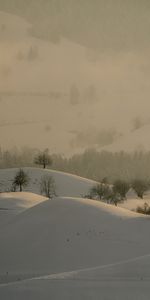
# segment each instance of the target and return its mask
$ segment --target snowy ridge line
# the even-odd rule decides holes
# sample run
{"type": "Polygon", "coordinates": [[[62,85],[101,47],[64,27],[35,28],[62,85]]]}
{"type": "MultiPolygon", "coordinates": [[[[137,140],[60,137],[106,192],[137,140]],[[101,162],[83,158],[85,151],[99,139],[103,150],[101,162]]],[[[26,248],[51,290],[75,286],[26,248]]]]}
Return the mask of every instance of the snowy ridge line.
{"type": "Polygon", "coordinates": [[[94,271],[98,270],[112,267],[120,265],[127,264],[131,262],[133,262],[144,259],[145,258],[150,257],[150,254],[147,254],[145,255],[130,259],[108,264],[95,267],[85,268],[71,271],[67,272],[53,274],[45,276],[43,276],[35,278],[31,278],[30,280],[40,280],[57,279],[65,279],[69,278],[73,275],[77,275],[83,272],[94,271]]]}
{"type": "Polygon", "coordinates": [[[92,267],[80,269],[75,270],[71,271],[61,272],[63,273],[58,273],[36,277],[29,278],[23,279],[18,281],[18,280],[7,283],[4,283],[0,284],[0,287],[12,285],[14,285],[17,283],[27,282],[35,280],[64,280],[70,278],[71,278],[71,276],[80,274],[83,272],[94,271],[109,268],[121,265],[126,264],[144,259],[150,257],[150,254],[146,254],[146,255],[139,256],[131,259],[120,261],[119,262],[102,265],[96,267],[92,267]]]}

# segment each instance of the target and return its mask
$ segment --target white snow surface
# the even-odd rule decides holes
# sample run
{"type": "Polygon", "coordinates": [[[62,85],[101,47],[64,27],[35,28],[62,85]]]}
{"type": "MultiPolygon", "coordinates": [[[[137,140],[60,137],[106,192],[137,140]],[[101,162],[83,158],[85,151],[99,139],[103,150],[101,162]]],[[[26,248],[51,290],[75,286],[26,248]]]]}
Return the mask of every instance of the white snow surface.
{"type": "MultiPolygon", "coordinates": [[[[23,300],[60,299],[64,300],[77,299],[81,300],[92,299],[112,300],[113,299],[137,299],[144,300],[149,299],[150,287],[149,288],[150,270],[150,264],[149,217],[141,215],[122,207],[117,207],[93,200],[80,198],[81,193],[87,192],[94,182],[80,177],[50,170],[44,170],[36,168],[24,168],[32,180],[29,187],[30,192],[16,193],[7,193],[1,194],[0,204],[8,205],[9,210],[4,210],[4,212],[13,211],[13,215],[5,225],[1,220],[0,241],[1,241],[0,252],[0,299],[10,300],[23,300]],[[58,196],[52,200],[46,199],[43,196],[32,194],[39,191],[39,181],[42,175],[47,173],[53,175],[56,183],[58,196]]],[[[0,181],[3,180],[3,187],[10,183],[17,169],[10,169],[8,170],[0,170],[0,181]]]]}
{"type": "MultiPolygon", "coordinates": [[[[40,182],[42,177],[46,175],[48,175],[52,176],[55,182],[55,187],[57,196],[64,196],[81,197],[88,193],[89,189],[96,183],[94,181],[74,175],[62,172],[47,169],[37,168],[23,168],[23,169],[28,175],[30,179],[29,185],[23,190],[34,193],[39,194],[41,193],[40,182]]],[[[0,175],[1,191],[6,191],[10,189],[15,175],[19,169],[11,168],[13,169],[1,169],[0,171],[0,175]]]]}
{"type": "Polygon", "coordinates": [[[1,193],[0,196],[0,209],[3,210],[17,210],[21,211],[25,209],[29,208],[41,202],[46,200],[47,198],[43,196],[27,192],[12,192],[8,193],[1,193]]]}
{"type": "Polygon", "coordinates": [[[18,277],[21,279],[35,277],[48,274],[59,273],[84,268],[115,262],[124,259],[132,258],[136,255],[143,255],[143,244],[144,236],[142,233],[148,233],[147,222],[150,218],[142,217],[138,214],[119,208],[96,201],[76,198],[67,198],[63,197],[45,201],[21,213],[15,217],[7,227],[2,230],[0,234],[1,240],[0,258],[1,272],[1,281],[15,281],[18,277]],[[136,230],[140,227],[140,234],[136,230]]]}
{"type": "Polygon", "coordinates": [[[38,204],[39,203],[46,200],[47,198],[43,196],[27,192],[8,192],[6,193],[1,193],[0,196],[0,229],[8,223],[14,216],[31,207],[38,204]]]}
{"type": "Polygon", "coordinates": [[[9,222],[10,222],[13,217],[22,211],[39,203],[46,200],[47,198],[41,195],[41,191],[40,184],[41,178],[46,175],[49,175],[53,177],[55,181],[55,186],[57,195],[64,196],[73,196],[80,197],[83,195],[87,194],[89,190],[95,183],[94,181],[83,178],[73,175],[61,172],[50,170],[46,170],[35,168],[23,168],[30,178],[30,184],[26,187],[24,192],[10,192],[13,180],[16,174],[19,169],[11,168],[13,169],[0,169],[0,191],[1,189],[0,198],[0,229],[9,222]]]}

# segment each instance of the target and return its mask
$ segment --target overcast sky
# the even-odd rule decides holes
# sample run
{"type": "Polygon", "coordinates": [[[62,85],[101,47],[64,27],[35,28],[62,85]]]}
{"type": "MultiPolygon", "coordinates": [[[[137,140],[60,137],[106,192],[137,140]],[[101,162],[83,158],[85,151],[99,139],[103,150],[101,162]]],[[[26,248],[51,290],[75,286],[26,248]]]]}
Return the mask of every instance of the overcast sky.
{"type": "Polygon", "coordinates": [[[150,37],[149,33],[150,23],[150,2],[145,0],[125,1],[121,0],[103,1],[94,0],[35,1],[31,1],[25,6],[22,0],[0,1],[0,9],[4,11],[0,13],[0,131],[2,147],[6,147],[27,145],[42,148],[49,147],[51,151],[66,153],[74,151],[73,147],[84,147],[82,142],[80,146],[80,141],[84,135],[85,147],[91,146],[91,142],[97,144],[102,131],[115,131],[119,134],[132,131],[133,121],[137,116],[145,123],[149,123],[150,119],[150,37]],[[91,140],[89,136],[94,134],[95,141],[91,140]]]}

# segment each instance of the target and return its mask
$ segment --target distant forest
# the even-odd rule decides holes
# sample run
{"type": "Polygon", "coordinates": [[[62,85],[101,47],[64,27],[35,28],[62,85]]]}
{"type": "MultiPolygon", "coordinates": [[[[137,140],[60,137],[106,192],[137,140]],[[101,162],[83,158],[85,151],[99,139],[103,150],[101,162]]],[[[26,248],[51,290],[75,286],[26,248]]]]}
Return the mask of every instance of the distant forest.
{"type": "MultiPolygon", "coordinates": [[[[124,180],[131,181],[136,178],[150,180],[150,152],[141,152],[127,153],[123,152],[113,153],[105,151],[99,152],[93,149],[87,149],[84,153],[80,154],[76,154],[69,158],[56,154],[51,154],[52,162],[51,168],[57,170],[66,172],[74,174],[98,181],[102,181],[105,177],[111,183],[115,180],[119,178],[124,180]]],[[[38,167],[34,163],[34,159],[39,151],[36,149],[32,149],[25,147],[19,150],[16,148],[9,150],[0,150],[0,168],[25,167],[25,166],[32,167],[38,167]]]]}

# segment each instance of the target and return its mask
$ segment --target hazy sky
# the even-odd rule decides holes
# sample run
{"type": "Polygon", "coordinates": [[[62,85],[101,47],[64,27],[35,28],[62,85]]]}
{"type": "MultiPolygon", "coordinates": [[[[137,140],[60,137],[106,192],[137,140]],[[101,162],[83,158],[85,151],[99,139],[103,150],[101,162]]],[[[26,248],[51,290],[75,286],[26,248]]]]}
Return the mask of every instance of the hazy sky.
{"type": "Polygon", "coordinates": [[[150,23],[150,1],[96,0],[80,0],[48,1],[36,0],[28,1],[16,0],[5,1],[0,0],[0,124],[1,146],[6,147],[27,145],[42,148],[49,147],[52,152],[73,153],[83,148],[108,143],[122,134],[128,134],[132,129],[134,119],[138,117],[147,125],[150,121],[150,53],[150,37],[149,33],[150,23]]]}

